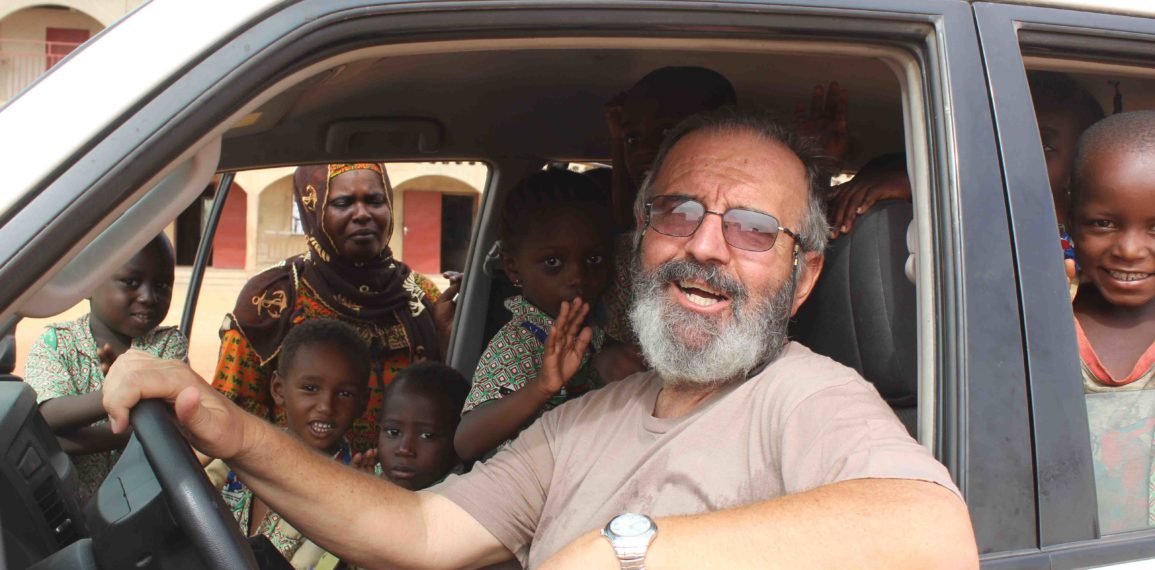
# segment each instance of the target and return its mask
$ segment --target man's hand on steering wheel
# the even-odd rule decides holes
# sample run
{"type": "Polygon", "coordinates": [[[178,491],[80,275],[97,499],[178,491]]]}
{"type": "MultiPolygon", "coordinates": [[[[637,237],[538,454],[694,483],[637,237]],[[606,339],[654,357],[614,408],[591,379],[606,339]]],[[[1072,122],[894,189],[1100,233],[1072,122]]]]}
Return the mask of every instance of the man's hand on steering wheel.
{"type": "Polygon", "coordinates": [[[143,399],[156,398],[162,399],[172,405],[183,430],[194,447],[206,455],[227,460],[255,443],[249,440],[253,438],[246,426],[246,414],[201,378],[185,363],[173,360],[163,360],[139,350],[130,350],[118,358],[111,368],[103,389],[103,406],[109,414],[114,433],[120,433],[129,428],[129,410],[143,399]]]}

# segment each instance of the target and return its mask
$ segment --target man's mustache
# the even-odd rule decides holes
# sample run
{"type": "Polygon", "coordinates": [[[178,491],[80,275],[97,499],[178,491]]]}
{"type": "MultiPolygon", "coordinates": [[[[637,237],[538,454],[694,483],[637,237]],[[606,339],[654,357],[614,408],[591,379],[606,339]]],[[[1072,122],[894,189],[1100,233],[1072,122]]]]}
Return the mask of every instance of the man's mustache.
{"type": "Polygon", "coordinates": [[[748,289],[737,279],[723,270],[718,265],[706,265],[685,259],[665,262],[653,270],[650,278],[656,283],[669,283],[677,281],[696,280],[702,281],[714,290],[722,292],[736,304],[745,302],[749,296],[748,289]]]}

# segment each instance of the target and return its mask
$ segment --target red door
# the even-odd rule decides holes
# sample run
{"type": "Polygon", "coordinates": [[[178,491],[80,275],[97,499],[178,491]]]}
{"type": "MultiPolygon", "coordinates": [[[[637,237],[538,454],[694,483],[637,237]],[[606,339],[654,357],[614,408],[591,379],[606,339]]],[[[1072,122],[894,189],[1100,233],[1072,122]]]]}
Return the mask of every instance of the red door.
{"type": "Polygon", "coordinates": [[[87,29],[51,28],[46,29],[46,69],[50,68],[61,60],[78,46],[89,39],[90,33],[87,29]]]}
{"type": "Polygon", "coordinates": [[[245,269],[247,209],[247,198],[246,193],[241,187],[234,184],[230,189],[213,240],[213,250],[211,266],[218,268],[245,269]]]}
{"type": "Polygon", "coordinates": [[[416,272],[428,275],[436,275],[440,273],[441,261],[441,194],[436,192],[411,191],[404,194],[403,216],[402,220],[403,234],[403,251],[400,258],[416,272]]]}

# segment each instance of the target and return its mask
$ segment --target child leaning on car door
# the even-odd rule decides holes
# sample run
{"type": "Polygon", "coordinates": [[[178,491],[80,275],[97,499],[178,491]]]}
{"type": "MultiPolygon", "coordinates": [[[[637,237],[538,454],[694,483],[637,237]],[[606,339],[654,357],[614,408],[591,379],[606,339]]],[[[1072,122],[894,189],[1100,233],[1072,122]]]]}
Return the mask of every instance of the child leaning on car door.
{"type": "Polygon", "coordinates": [[[106,420],[107,416],[101,404],[104,377],[116,358],[131,348],[143,350],[161,358],[186,360],[188,341],[175,327],[158,327],[170,308],[174,278],[174,253],[169,239],[162,234],[153,240],[94,290],[89,298],[90,312],[76,320],[49,325],[30,350],[25,368],[25,381],[36,390],[41,413],[65,451],[71,455],[79,475],[81,499],[87,503],[117,461],[118,452],[127,442],[128,434],[113,434],[106,420]]]}
{"type": "Polygon", "coordinates": [[[1116,114],[1089,127],[1078,140],[1071,179],[1071,234],[1082,273],[1073,305],[1090,430],[1101,526],[1104,533],[1147,528],[1155,519],[1155,510],[1151,506],[1152,460],[1152,434],[1155,429],[1155,293],[1155,110],[1116,114]]]}
{"type": "MultiPolygon", "coordinates": [[[[355,419],[361,416],[368,400],[370,355],[366,343],[352,327],[332,318],[304,321],[289,331],[283,342],[277,370],[273,374],[270,390],[275,404],[285,410],[287,431],[305,445],[347,465],[353,456],[346,435],[355,419]]],[[[211,483],[218,488],[245,536],[254,537],[264,536],[294,569],[313,568],[325,552],[285,521],[247,487],[225,463],[218,458],[205,467],[211,483]]]]}
{"type": "Polygon", "coordinates": [[[552,169],[531,175],[517,184],[505,201],[499,232],[503,272],[522,293],[504,301],[513,317],[493,336],[479,361],[454,442],[458,455],[465,461],[478,460],[516,434],[542,412],[601,385],[585,347],[596,353],[605,337],[600,327],[592,326],[583,331],[581,367],[572,378],[543,378],[539,375],[555,319],[572,315],[574,336],[592,305],[598,302],[609,283],[612,271],[613,227],[606,213],[610,201],[604,190],[587,177],[569,171],[552,169]]]}

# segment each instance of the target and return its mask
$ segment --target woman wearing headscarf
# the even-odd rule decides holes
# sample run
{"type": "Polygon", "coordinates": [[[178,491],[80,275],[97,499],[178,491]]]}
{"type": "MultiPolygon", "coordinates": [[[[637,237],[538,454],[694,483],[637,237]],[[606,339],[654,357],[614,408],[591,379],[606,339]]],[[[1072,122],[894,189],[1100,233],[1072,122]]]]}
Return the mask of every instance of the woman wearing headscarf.
{"type": "Polygon", "coordinates": [[[307,252],[285,260],[250,279],[241,292],[233,312],[226,317],[221,330],[222,346],[213,386],[250,412],[282,425],[286,416],[273,400],[269,389],[283,339],[293,326],[310,319],[333,318],[354,326],[371,350],[370,398],[363,416],[355,421],[349,433],[350,444],[357,452],[377,446],[377,420],[384,388],[402,368],[421,360],[442,360],[452,322],[455,283],[441,296],[433,283],[393,257],[388,245],[392,229],[393,194],[383,164],[357,163],[302,166],[293,175],[294,195],[306,236],[307,252]]]}

